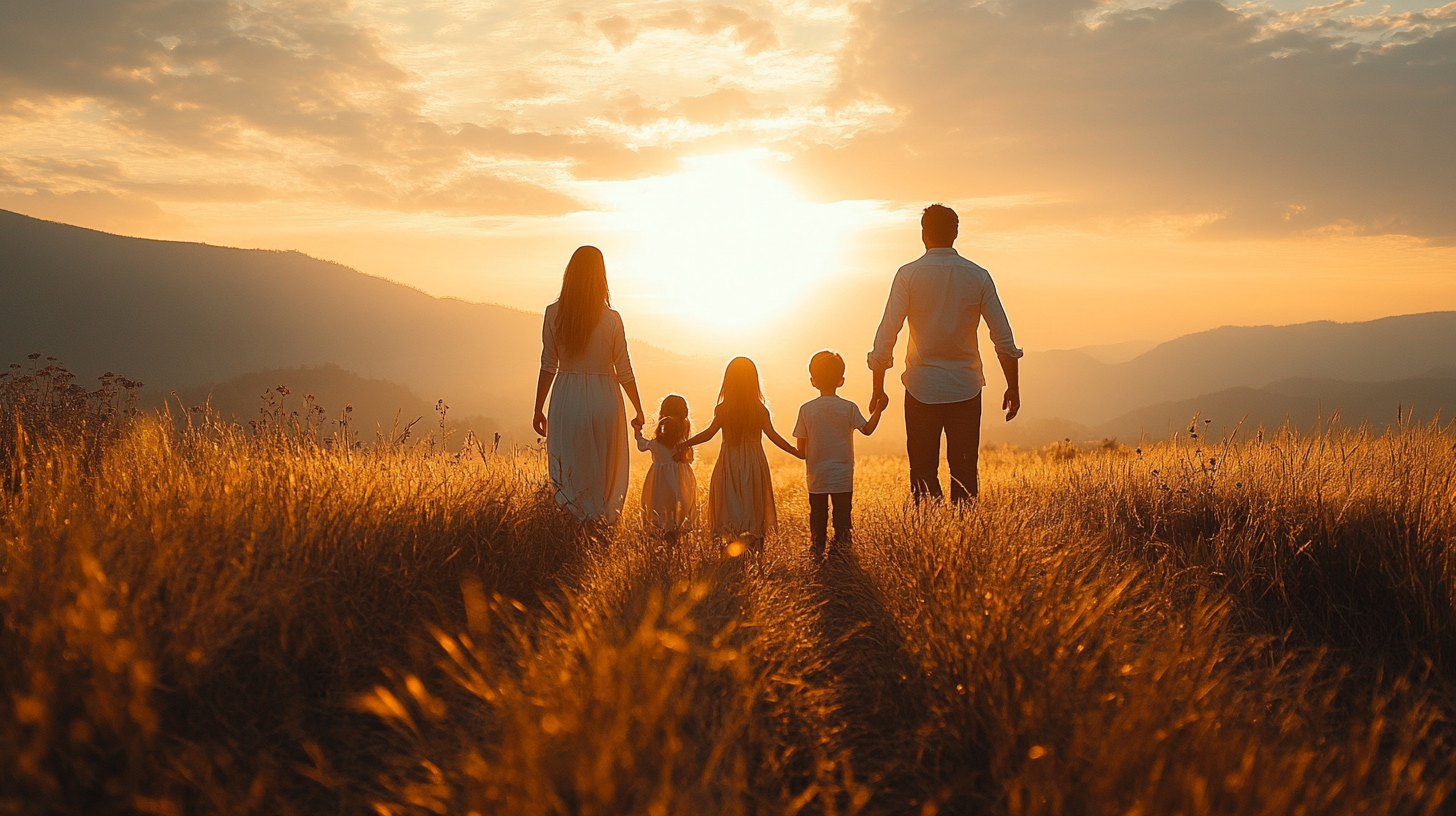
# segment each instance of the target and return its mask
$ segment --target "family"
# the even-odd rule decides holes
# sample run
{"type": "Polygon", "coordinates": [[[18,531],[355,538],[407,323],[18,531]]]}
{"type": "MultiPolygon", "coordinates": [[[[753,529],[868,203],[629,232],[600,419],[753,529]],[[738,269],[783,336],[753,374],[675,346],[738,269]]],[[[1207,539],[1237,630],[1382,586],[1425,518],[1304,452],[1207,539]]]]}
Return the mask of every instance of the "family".
{"type": "Polygon", "coordinates": [[[604,257],[596,247],[579,247],[566,267],[559,299],[545,309],[541,371],[535,399],[534,430],[546,439],[550,474],[557,500],[581,519],[615,523],[625,504],[630,468],[624,391],[636,414],[630,422],[638,449],[653,458],[642,489],[643,523],[670,539],[697,526],[697,485],[692,469],[692,449],[723,433],[708,492],[707,529],[714,537],[758,547],[776,524],[775,499],[762,437],[806,462],[813,555],[825,556],[832,507],[835,546],[848,542],[851,527],[855,432],[872,435],[890,401],[884,381],[901,328],[908,322],[909,344],[902,378],[911,492],[916,502],[943,497],[938,475],[941,439],[945,439],[952,502],[964,502],[978,495],[978,458],[984,379],[977,341],[978,324],[985,319],[1008,386],[1001,405],[1009,422],[1019,412],[1019,349],[989,273],[954,250],[960,220],[954,210],[937,203],[924,209],[920,225],[926,253],[898,270],[867,362],[874,381],[867,419],[855,403],[836,395],[845,382],[844,358],[832,351],[818,351],[809,362],[810,381],[821,395],[800,407],[791,443],[775,430],[753,360],[739,356],[728,363],[710,425],[694,436],[687,401],[676,393],[663,398],[651,437],[644,435],[645,417],[619,313],[611,309],[604,257]]]}

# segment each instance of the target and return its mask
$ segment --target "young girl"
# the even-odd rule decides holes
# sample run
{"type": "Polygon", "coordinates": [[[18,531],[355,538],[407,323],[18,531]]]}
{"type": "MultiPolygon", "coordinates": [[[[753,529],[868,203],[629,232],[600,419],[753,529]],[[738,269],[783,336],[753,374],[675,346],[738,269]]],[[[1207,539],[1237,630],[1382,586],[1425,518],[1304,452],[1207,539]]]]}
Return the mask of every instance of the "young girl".
{"type": "Polygon", "coordinates": [[[653,439],[647,440],[640,428],[634,429],[639,451],[652,453],[652,464],[643,483],[642,504],[644,525],[671,539],[693,527],[696,520],[696,481],[691,467],[692,449],[679,452],[678,447],[691,432],[688,407],[684,397],[675,394],[664,397],[659,410],[659,419],[653,439]]]}
{"type": "Polygon", "coordinates": [[[771,476],[762,445],[764,433],[780,448],[797,457],[800,453],[773,429],[770,413],[763,400],[756,366],[749,358],[737,357],[728,364],[712,422],[703,432],[681,443],[686,448],[705,443],[722,429],[723,443],[711,476],[708,507],[709,525],[714,536],[725,539],[746,538],[750,546],[760,548],[764,536],[776,525],[776,513],[771,476]]]}

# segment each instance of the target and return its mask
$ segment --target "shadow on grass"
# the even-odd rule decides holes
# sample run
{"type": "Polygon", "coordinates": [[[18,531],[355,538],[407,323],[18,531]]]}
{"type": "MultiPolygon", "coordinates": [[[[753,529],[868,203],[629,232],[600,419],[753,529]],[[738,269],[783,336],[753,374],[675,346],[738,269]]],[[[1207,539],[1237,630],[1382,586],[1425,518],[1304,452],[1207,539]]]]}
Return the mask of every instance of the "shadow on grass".
{"type": "Polygon", "coordinates": [[[872,793],[863,806],[870,813],[918,812],[929,802],[938,807],[950,797],[947,789],[942,790],[932,768],[927,768],[926,735],[933,730],[921,669],[871,575],[866,572],[853,546],[836,546],[817,568],[810,589],[819,605],[819,636],[829,657],[830,685],[839,690],[839,712],[844,721],[843,744],[850,747],[847,758],[850,768],[872,793]]]}

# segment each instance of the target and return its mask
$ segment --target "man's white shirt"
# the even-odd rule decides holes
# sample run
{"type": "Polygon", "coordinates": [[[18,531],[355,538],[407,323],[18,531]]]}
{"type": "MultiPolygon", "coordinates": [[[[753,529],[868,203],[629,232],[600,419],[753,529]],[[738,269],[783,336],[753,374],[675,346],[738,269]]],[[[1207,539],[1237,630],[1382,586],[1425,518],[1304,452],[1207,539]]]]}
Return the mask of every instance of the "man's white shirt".
{"type": "Polygon", "coordinates": [[[955,248],[931,248],[920,258],[901,267],[896,274],[867,365],[875,371],[893,368],[893,352],[901,327],[908,318],[910,330],[906,369],[901,379],[909,394],[922,403],[936,404],[958,402],[975,398],[985,383],[976,335],[983,316],[998,354],[1014,358],[1023,357],[1023,351],[1015,345],[1012,330],[990,274],[985,269],[959,255],[955,248]]]}

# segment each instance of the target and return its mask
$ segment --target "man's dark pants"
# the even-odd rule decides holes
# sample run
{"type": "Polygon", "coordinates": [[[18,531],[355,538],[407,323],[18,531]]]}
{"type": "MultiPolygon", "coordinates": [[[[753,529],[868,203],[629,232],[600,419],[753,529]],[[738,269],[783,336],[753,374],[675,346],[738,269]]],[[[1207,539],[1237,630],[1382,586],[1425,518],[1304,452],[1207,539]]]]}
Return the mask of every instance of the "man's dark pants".
{"type": "Polygon", "coordinates": [[[848,543],[850,537],[852,510],[852,492],[840,493],[809,493],[811,537],[813,552],[816,556],[822,555],[826,547],[831,497],[833,501],[833,520],[836,543],[848,543]]]}
{"type": "Polygon", "coordinates": [[[917,504],[926,497],[939,498],[943,496],[938,477],[941,435],[945,435],[947,458],[951,482],[949,498],[957,503],[978,495],[978,459],[982,403],[981,396],[960,402],[936,404],[922,403],[907,392],[905,396],[905,419],[912,494],[917,504]]]}

